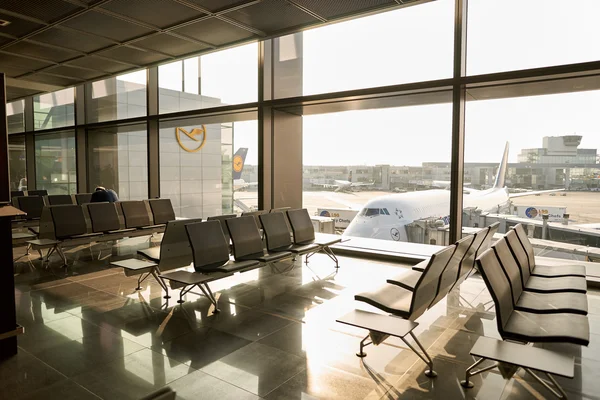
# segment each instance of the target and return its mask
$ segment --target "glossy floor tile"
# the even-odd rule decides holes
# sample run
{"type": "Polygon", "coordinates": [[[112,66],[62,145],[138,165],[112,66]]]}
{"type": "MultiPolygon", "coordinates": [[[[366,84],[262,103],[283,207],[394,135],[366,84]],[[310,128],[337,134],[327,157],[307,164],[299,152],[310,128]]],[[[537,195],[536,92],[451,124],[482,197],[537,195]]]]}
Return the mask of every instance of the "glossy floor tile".
{"type": "MultiPolygon", "coordinates": [[[[26,331],[18,340],[20,350],[18,355],[0,363],[0,398],[29,399],[137,399],[167,384],[176,391],[179,399],[413,399],[546,399],[550,393],[529,375],[521,371],[507,381],[495,370],[473,377],[474,389],[465,390],[460,386],[465,370],[474,361],[468,352],[480,336],[499,338],[493,302],[480,275],[473,276],[419,318],[414,334],[433,358],[438,377],[432,380],[424,375],[426,364],[399,338],[390,337],[378,346],[366,346],[366,358],[356,357],[360,341],[369,333],[363,329],[338,323],[336,319],[356,308],[375,312],[376,308],[353,300],[356,293],[383,284],[386,278],[409,272],[409,266],[340,256],[340,269],[336,271],[327,256],[315,255],[307,266],[300,260],[235,275],[209,284],[217,297],[219,312],[198,289],[185,295],[183,304],[178,304],[179,290],[170,290],[172,298],[166,300],[160,286],[150,277],[138,292],[136,277],[126,277],[121,269],[110,267],[109,260],[132,257],[138,249],[148,245],[147,237],[121,241],[113,247],[107,244],[72,249],[68,254],[70,267],[62,269],[54,259],[47,268],[34,256],[20,258],[15,267],[15,293],[17,318],[26,331]]],[[[564,344],[545,344],[541,346],[575,358],[575,379],[559,379],[571,399],[598,400],[600,391],[600,291],[591,289],[588,294],[590,314],[591,344],[586,348],[564,344]]]]}

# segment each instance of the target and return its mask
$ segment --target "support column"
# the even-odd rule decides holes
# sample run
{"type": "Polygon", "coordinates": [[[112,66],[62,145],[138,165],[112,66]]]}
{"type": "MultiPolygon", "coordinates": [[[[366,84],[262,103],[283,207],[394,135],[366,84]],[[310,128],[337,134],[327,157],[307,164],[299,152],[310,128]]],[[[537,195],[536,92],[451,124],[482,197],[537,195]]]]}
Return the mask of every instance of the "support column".
{"type": "Polygon", "coordinates": [[[452,122],[452,148],[451,171],[450,220],[450,243],[454,242],[461,238],[462,232],[463,191],[464,171],[464,139],[465,107],[466,91],[465,86],[461,84],[461,78],[466,75],[466,60],[467,0],[455,0],[455,24],[454,47],[454,80],[452,97],[453,99],[452,122]]]}
{"type": "Polygon", "coordinates": [[[33,96],[29,96],[23,101],[25,102],[24,111],[25,132],[27,132],[25,135],[26,163],[26,175],[28,183],[27,188],[34,191],[36,188],[35,153],[35,137],[33,132],[34,130],[34,117],[33,96]]]}
{"type": "MultiPolygon", "coordinates": [[[[149,118],[147,126],[148,162],[148,198],[155,198],[160,197],[160,186],[159,133],[159,121],[155,118],[149,118]]],[[[148,116],[158,116],[159,112],[158,95],[158,67],[154,66],[147,69],[147,110],[148,116]]]]}
{"type": "Polygon", "coordinates": [[[82,126],[86,124],[85,111],[85,85],[80,85],[75,88],[75,119],[76,123],[75,132],[76,158],[77,193],[86,193],[92,190],[94,188],[88,188],[88,174],[87,151],[87,138],[85,128],[82,126]]]}

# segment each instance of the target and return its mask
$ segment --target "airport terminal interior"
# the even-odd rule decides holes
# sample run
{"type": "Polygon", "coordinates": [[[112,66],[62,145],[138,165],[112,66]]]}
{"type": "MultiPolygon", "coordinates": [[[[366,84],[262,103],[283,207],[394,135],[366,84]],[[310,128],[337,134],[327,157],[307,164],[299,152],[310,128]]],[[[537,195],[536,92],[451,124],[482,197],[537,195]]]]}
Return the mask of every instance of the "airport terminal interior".
{"type": "Polygon", "coordinates": [[[201,0],[0,0],[0,159],[0,398],[5,399],[472,399],[600,399],[600,45],[600,4],[593,0],[201,0]]]}

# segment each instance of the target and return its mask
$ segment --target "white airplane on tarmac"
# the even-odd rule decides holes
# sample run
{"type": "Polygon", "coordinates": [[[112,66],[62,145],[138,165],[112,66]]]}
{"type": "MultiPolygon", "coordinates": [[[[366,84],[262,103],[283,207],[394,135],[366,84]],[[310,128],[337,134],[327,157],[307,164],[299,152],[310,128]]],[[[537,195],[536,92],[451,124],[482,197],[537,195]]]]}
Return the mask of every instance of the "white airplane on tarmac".
{"type": "MultiPolygon", "coordinates": [[[[369,201],[356,216],[345,230],[343,236],[372,238],[377,239],[400,241],[408,241],[406,226],[414,221],[429,218],[443,219],[445,225],[449,223],[450,190],[433,189],[431,190],[392,194],[375,198],[369,201]]],[[[505,185],[509,144],[507,143],[505,149],[493,187],[485,190],[479,190],[464,188],[463,208],[475,208],[485,212],[500,213],[508,210],[510,198],[560,191],[564,189],[515,193],[509,193],[505,185]]]]}

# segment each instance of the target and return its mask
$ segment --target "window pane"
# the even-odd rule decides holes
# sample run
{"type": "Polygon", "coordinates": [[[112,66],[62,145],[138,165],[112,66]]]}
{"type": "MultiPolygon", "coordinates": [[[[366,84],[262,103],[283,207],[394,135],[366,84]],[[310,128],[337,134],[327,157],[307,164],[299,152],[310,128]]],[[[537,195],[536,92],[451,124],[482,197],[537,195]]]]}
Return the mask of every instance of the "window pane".
{"type": "Polygon", "coordinates": [[[94,82],[87,84],[86,97],[87,122],[99,122],[108,121],[145,116],[147,112],[146,97],[147,74],[145,69],[112,78],[94,82]]]}
{"type": "Polygon", "coordinates": [[[10,176],[10,190],[16,191],[17,190],[27,190],[26,165],[25,139],[24,135],[8,135],[8,141],[10,176]]]}
{"type": "Polygon", "coordinates": [[[89,187],[91,191],[97,186],[102,186],[116,191],[120,200],[142,200],[148,198],[147,135],[146,123],[129,126],[118,126],[88,131],[88,153],[89,187]]]}
{"type": "Polygon", "coordinates": [[[250,44],[191,58],[185,60],[159,66],[159,108],[161,114],[166,113],[254,102],[258,100],[258,43],[250,44]]]}
{"type": "Polygon", "coordinates": [[[445,78],[452,77],[454,4],[453,0],[440,0],[413,6],[309,30],[274,40],[275,53],[274,58],[275,67],[274,94],[276,98],[332,92],[445,78]]]}
{"type": "Polygon", "coordinates": [[[62,90],[37,96],[34,96],[34,130],[50,129],[74,125],[74,87],[62,90]]]}
{"type": "MultiPolygon", "coordinates": [[[[449,163],[451,158],[451,114],[450,93],[445,92],[435,95],[403,96],[370,102],[356,102],[346,105],[334,105],[352,110],[303,116],[303,204],[310,214],[333,218],[336,230],[352,237],[408,242],[430,243],[430,239],[439,240],[436,236],[424,237],[418,224],[433,223],[448,217],[449,211],[449,191],[439,188],[439,181],[450,180],[449,170],[437,170],[432,166],[442,163],[449,163]]],[[[311,114],[311,107],[304,107],[304,113],[311,114]]],[[[356,240],[355,245],[370,246],[356,240]]]]}
{"type": "Polygon", "coordinates": [[[76,167],[75,136],[73,131],[66,131],[57,133],[36,135],[35,142],[36,189],[41,190],[47,190],[49,194],[72,194],[77,193],[76,180],[76,167]]]}
{"type": "Polygon", "coordinates": [[[559,0],[470,0],[468,12],[467,71],[471,75],[565,64],[600,60],[600,26],[597,22],[600,11],[600,3],[596,0],[572,0],[567,3],[559,0]]]}
{"type": "Polygon", "coordinates": [[[258,126],[255,113],[231,120],[207,119],[196,118],[174,121],[165,121],[160,123],[160,197],[171,198],[177,217],[206,217],[255,209],[258,205],[258,173],[257,169],[258,157],[258,126]],[[234,170],[233,165],[234,158],[242,164],[234,170]]]}
{"type": "MultiPolygon", "coordinates": [[[[465,165],[465,181],[470,184],[463,200],[466,208],[463,214],[463,226],[478,227],[502,220],[499,232],[504,233],[513,225],[523,223],[532,236],[531,240],[537,253],[544,252],[544,256],[582,260],[586,257],[575,249],[588,247],[591,255],[598,245],[596,228],[600,223],[600,207],[598,149],[600,145],[600,117],[597,111],[600,100],[600,79],[579,78],[542,83],[504,86],[497,91],[493,88],[483,88],[472,91],[466,110],[465,165]],[[507,142],[509,146],[506,175],[498,177],[500,165],[507,142]],[[544,233],[542,216],[546,212],[549,216],[548,230],[544,233]],[[587,87],[587,91],[567,92],[573,87],[587,87]],[[537,95],[521,96],[524,92],[537,95]]],[[[588,274],[597,274],[589,269],[588,274]]]]}
{"type": "Polygon", "coordinates": [[[8,134],[15,133],[24,132],[24,100],[20,100],[6,104],[7,115],[8,134]]]}

